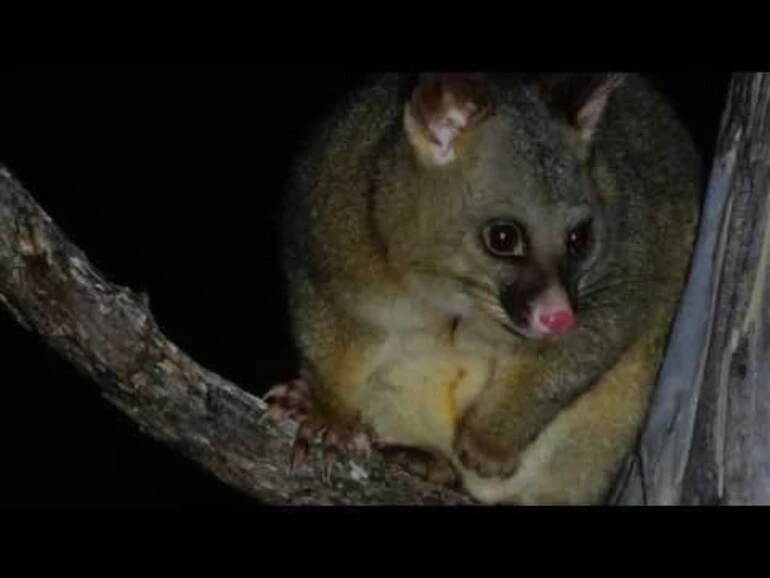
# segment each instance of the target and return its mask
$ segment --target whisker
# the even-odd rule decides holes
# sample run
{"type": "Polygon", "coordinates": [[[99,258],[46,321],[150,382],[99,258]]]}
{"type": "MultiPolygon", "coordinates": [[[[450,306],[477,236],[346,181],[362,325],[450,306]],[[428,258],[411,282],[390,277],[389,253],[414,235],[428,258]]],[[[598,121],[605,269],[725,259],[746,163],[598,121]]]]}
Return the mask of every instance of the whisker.
{"type": "Polygon", "coordinates": [[[615,289],[623,286],[640,284],[649,281],[659,281],[666,278],[661,275],[634,275],[618,279],[605,279],[595,281],[579,289],[579,296],[584,297],[612,289],[615,289]]]}

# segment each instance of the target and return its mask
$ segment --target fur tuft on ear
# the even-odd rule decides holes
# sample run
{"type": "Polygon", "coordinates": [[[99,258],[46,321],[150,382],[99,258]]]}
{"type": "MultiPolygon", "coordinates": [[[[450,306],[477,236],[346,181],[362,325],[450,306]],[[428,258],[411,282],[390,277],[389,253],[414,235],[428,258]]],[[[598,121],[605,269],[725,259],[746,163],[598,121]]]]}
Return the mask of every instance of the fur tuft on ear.
{"type": "Polygon", "coordinates": [[[569,123],[575,128],[584,144],[589,144],[601,120],[612,92],[623,83],[627,75],[623,73],[605,73],[603,74],[549,74],[540,80],[539,85],[541,98],[553,109],[558,111],[564,115],[569,123]]]}
{"type": "Polygon", "coordinates": [[[405,127],[409,140],[421,161],[429,165],[440,166],[453,162],[457,156],[456,143],[459,137],[477,125],[494,111],[487,89],[485,74],[435,73],[425,73],[420,76],[405,109],[405,127]]]}

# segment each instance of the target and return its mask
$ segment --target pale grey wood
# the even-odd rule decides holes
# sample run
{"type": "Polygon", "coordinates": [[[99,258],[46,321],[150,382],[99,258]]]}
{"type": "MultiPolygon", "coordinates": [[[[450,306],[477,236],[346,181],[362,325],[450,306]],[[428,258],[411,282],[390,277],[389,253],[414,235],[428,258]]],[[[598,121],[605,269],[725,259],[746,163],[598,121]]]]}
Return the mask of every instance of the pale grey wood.
{"type": "Polygon", "coordinates": [[[630,505],[723,504],[770,504],[770,309],[768,305],[768,276],[770,272],[770,230],[768,226],[770,203],[770,75],[763,73],[733,75],[723,117],[690,276],[676,321],[639,451],[615,494],[614,503],[630,505]]]}

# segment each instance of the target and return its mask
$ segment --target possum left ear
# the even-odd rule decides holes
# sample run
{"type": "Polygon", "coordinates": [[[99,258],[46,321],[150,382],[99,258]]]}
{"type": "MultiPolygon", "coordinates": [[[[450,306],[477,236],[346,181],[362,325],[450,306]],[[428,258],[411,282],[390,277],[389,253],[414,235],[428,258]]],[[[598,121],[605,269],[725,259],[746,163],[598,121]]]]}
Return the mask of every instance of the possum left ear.
{"type": "Polygon", "coordinates": [[[481,121],[492,113],[493,108],[487,88],[487,79],[485,74],[457,73],[426,73],[420,75],[418,82],[405,106],[405,128],[409,141],[418,157],[427,166],[441,166],[451,164],[458,156],[458,139],[471,132],[481,121]]]}

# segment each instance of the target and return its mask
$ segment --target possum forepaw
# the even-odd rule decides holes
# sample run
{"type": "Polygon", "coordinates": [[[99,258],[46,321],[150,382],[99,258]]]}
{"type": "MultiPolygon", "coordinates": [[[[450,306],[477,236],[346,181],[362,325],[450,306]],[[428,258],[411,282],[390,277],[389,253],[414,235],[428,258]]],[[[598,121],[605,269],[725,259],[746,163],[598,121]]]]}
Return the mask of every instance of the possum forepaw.
{"type": "Polygon", "coordinates": [[[519,467],[522,446],[520,441],[521,436],[513,436],[499,435],[500,428],[491,427],[488,416],[481,413],[477,413],[472,410],[465,415],[460,427],[455,441],[454,448],[460,461],[464,467],[484,478],[496,477],[505,478],[511,476],[519,467]]]}

